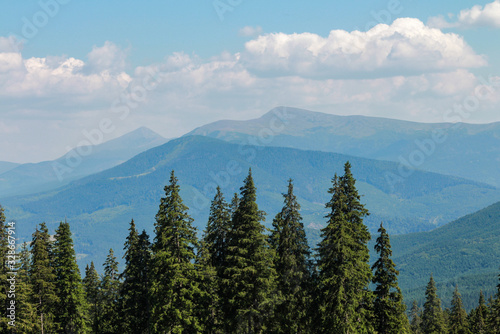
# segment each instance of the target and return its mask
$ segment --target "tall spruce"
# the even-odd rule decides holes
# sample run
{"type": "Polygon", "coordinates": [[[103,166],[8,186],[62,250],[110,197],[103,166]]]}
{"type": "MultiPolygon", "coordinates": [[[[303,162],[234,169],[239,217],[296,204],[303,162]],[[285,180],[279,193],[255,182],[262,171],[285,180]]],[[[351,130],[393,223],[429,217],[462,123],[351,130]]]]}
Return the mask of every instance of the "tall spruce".
{"type": "Polygon", "coordinates": [[[9,252],[8,231],[3,207],[0,204],[0,255],[2,259],[0,266],[0,306],[3,308],[0,312],[0,332],[6,332],[8,327],[7,322],[10,320],[7,317],[8,300],[7,297],[9,289],[7,279],[8,279],[7,274],[8,273],[7,262],[9,260],[8,256],[13,254],[7,253],[9,252]]]}
{"type": "Polygon", "coordinates": [[[412,306],[410,310],[410,325],[411,333],[414,334],[423,334],[422,327],[422,311],[417,302],[414,300],[412,304],[412,306]]]}
{"type": "Polygon", "coordinates": [[[195,258],[195,247],[197,246],[196,231],[192,224],[192,219],[187,212],[188,208],[183,203],[179,193],[180,189],[177,179],[172,171],[169,183],[165,188],[165,197],[161,199],[159,210],[156,216],[155,230],[156,234],[152,248],[153,254],[151,275],[152,317],[152,327],[154,333],[195,333],[203,331],[202,325],[196,315],[196,302],[200,292],[198,280],[194,262],[195,258]]]}
{"type": "Polygon", "coordinates": [[[424,334],[443,334],[447,333],[446,328],[445,320],[443,315],[443,311],[441,307],[441,302],[437,294],[437,289],[432,274],[430,280],[427,286],[425,294],[426,296],[426,301],[424,307],[422,322],[422,328],[424,334]]]}
{"type": "Polygon", "coordinates": [[[148,234],[144,231],[139,235],[133,219],[130,224],[129,233],[126,240],[124,250],[125,269],[121,275],[123,281],[120,291],[120,305],[121,327],[121,333],[148,333],[149,329],[150,311],[150,302],[149,293],[150,283],[149,271],[151,259],[151,247],[148,234]]]}
{"type": "Polygon", "coordinates": [[[57,331],[54,316],[55,306],[59,299],[56,292],[56,274],[51,260],[54,258],[53,249],[53,244],[46,224],[42,223],[35,230],[32,236],[31,249],[31,263],[29,269],[29,273],[32,290],[32,301],[36,309],[37,321],[34,327],[37,333],[53,333],[57,331]]]}
{"type": "Polygon", "coordinates": [[[101,327],[100,323],[102,314],[101,299],[101,283],[100,278],[92,260],[91,264],[86,266],[85,272],[85,276],[83,280],[83,285],[86,297],[86,300],[88,308],[88,312],[89,326],[93,334],[101,333],[100,329],[101,327]]]}
{"type": "Polygon", "coordinates": [[[120,281],[118,269],[118,263],[115,255],[113,249],[110,249],[108,254],[104,263],[104,274],[101,281],[101,303],[102,301],[101,309],[100,332],[108,334],[117,333],[119,328],[119,323],[117,315],[118,313],[118,304],[120,285],[120,281]]]}
{"type": "Polygon", "coordinates": [[[458,290],[458,286],[456,284],[451,303],[450,317],[449,320],[449,334],[470,334],[469,327],[467,320],[467,313],[463,305],[460,294],[458,290]]]}
{"type": "Polygon", "coordinates": [[[79,269],[77,264],[69,222],[61,222],[59,226],[56,230],[54,248],[54,255],[53,264],[56,277],[56,291],[58,298],[57,306],[55,309],[56,320],[59,333],[85,333],[87,329],[87,320],[86,303],[79,269]]]}
{"type": "Polygon", "coordinates": [[[344,175],[339,178],[336,174],[332,181],[332,186],[329,191],[333,198],[325,205],[331,212],[326,216],[328,223],[321,233],[322,240],[319,244],[318,251],[319,286],[319,316],[323,333],[367,333],[372,332],[371,306],[372,294],[368,289],[372,276],[369,260],[369,251],[367,245],[371,235],[362,220],[369,213],[360,202],[360,197],[355,187],[355,180],[351,172],[351,167],[348,161],[344,167],[344,175]]]}
{"type": "Polygon", "coordinates": [[[308,333],[309,319],[307,310],[311,305],[311,296],[309,292],[311,283],[310,262],[310,251],[300,213],[300,206],[293,192],[293,183],[290,178],[287,193],[283,194],[284,198],[284,205],[280,213],[276,215],[273,221],[273,229],[270,238],[270,243],[276,254],[275,261],[275,266],[277,274],[277,290],[281,297],[275,311],[276,326],[275,333],[308,333]]]}
{"type": "Polygon", "coordinates": [[[250,170],[241,189],[241,196],[236,211],[234,212],[230,230],[228,235],[227,262],[223,280],[223,294],[225,318],[227,323],[226,331],[233,333],[259,333],[266,332],[269,320],[272,315],[273,303],[275,299],[274,293],[276,272],[273,265],[273,252],[269,245],[265,231],[265,227],[260,223],[264,218],[264,213],[259,210],[256,201],[256,189],[250,170]]]}
{"type": "MultiPolygon", "coordinates": [[[[500,282],[497,286],[497,292],[495,297],[491,304],[490,309],[489,315],[487,321],[489,332],[493,334],[494,333],[500,333],[500,282]]],[[[498,275],[500,281],[500,274],[499,276],[498,275]]]]}
{"type": "Polygon", "coordinates": [[[488,313],[488,308],[486,304],[484,295],[482,291],[480,291],[478,306],[471,312],[470,317],[470,327],[471,331],[475,334],[483,334],[487,333],[487,323],[488,313]]]}
{"type": "Polygon", "coordinates": [[[389,236],[386,230],[381,223],[378,231],[381,235],[376,239],[375,250],[379,254],[379,258],[371,268],[375,271],[373,279],[375,286],[374,314],[375,318],[375,328],[378,333],[383,334],[396,334],[405,333],[408,327],[408,319],[405,313],[406,309],[401,291],[398,285],[397,278],[399,274],[395,267],[395,265],[391,258],[392,253],[389,236]]]}
{"type": "Polygon", "coordinates": [[[11,327],[11,333],[20,333],[25,334],[36,333],[35,326],[38,320],[35,306],[32,301],[32,296],[33,292],[29,276],[30,268],[30,263],[31,257],[27,243],[22,243],[18,257],[17,270],[15,286],[16,318],[15,327],[11,327]]]}

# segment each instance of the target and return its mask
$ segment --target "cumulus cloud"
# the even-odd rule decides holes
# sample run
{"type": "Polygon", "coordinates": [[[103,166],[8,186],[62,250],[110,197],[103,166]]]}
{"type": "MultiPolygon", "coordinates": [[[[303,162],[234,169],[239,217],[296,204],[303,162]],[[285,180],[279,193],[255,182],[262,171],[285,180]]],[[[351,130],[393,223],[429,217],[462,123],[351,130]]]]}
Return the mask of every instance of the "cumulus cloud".
{"type": "Polygon", "coordinates": [[[409,18],[399,18],[390,25],[380,24],[366,32],[354,31],[334,30],[325,38],[312,33],[290,34],[278,33],[266,34],[246,43],[245,50],[242,54],[242,60],[250,70],[264,76],[274,75],[279,76],[296,75],[315,78],[359,78],[392,76],[400,74],[413,75],[432,72],[453,70],[459,68],[472,68],[487,65],[486,59],[482,55],[477,55],[461,36],[451,33],[444,33],[438,29],[430,28],[417,19],[409,18]]]}
{"type": "Polygon", "coordinates": [[[428,22],[428,25],[439,29],[456,27],[459,28],[487,27],[494,28],[500,28],[500,0],[495,0],[494,2],[486,4],[484,7],[480,5],[476,5],[469,9],[464,9],[459,13],[454,21],[447,21],[443,16],[431,17],[428,22]]]}
{"type": "Polygon", "coordinates": [[[242,36],[248,37],[249,36],[256,36],[262,33],[262,27],[258,26],[254,27],[250,26],[245,26],[239,30],[239,35],[242,36]]]}
{"type": "Polygon", "coordinates": [[[104,71],[108,71],[112,73],[119,73],[125,70],[126,64],[127,52],[123,50],[113,43],[108,41],[106,41],[104,45],[101,47],[94,46],[92,50],[88,55],[88,62],[85,67],[92,73],[100,73],[104,71]]]}

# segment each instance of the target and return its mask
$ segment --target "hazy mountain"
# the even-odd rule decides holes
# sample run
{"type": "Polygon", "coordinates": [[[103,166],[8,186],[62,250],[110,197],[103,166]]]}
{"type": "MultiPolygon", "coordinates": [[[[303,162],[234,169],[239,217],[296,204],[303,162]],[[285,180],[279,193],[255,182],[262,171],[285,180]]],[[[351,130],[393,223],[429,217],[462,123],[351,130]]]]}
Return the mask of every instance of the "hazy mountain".
{"type": "Polygon", "coordinates": [[[445,123],[434,124],[410,122],[390,119],[361,116],[339,116],[286,107],[274,109],[257,119],[245,121],[219,121],[198,128],[187,135],[202,135],[221,139],[232,142],[244,142],[259,145],[280,146],[349,154],[368,158],[395,161],[403,166],[410,165],[416,168],[462,177],[500,186],[500,123],[483,124],[445,123]]]}
{"type": "Polygon", "coordinates": [[[498,282],[498,274],[500,259],[500,202],[429,232],[410,234],[391,237],[395,262],[400,273],[399,281],[405,292],[405,300],[410,303],[413,299],[424,300],[425,287],[432,272],[438,285],[439,294],[449,306],[455,284],[458,284],[465,304],[469,308],[477,303],[480,288],[487,295],[492,295],[498,282]]]}
{"type": "Polygon", "coordinates": [[[54,189],[62,186],[73,180],[108,169],[126,161],[139,153],[151,148],[165,143],[166,139],[149,129],[143,127],[122,136],[99,145],[79,148],[74,149],[57,160],[37,163],[28,163],[20,165],[0,175],[0,198],[10,196],[27,194],[54,189]]]}
{"type": "MultiPolygon", "coordinates": [[[[111,169],[78,180],[58,189],[41,194],[2,199],[1,203],[7,208],[7,217],[18,220],[19,234],[29,237],[35,224],[46,221],[52,229],[59,220],[67,219],[71,223],[79,256],[104,257],[110,247],[121,251],[130,219],[134,218],[139,227],[152,232],[155,215],[171,170],[175,170],[182,190],[181,194],[200,232],[205,227],[210,201],[215,193],[215,188],[218,183],[229,200],[238,189],[251,166],[258,191],[259,206],[268,213],[267,224],[282,207],[281,193],[285,191],[288,178],[294,178],[296,193],[300,202],[306,226],[317,228],[325,223],[325,204],[329,199],[328,188],[335,173],[342,173],[344,162],[351,161],[358,188],[371,214],[366,221],[373,232],[383,220],[391,233],[404,233],[429,230],[500,200],[500,191],[494,187],[468,180],[421,171],[414,171],[409,177],[393,185],[388,182],[385,176],[389,173],[397,173],[398,164],[326,152],[308,151],[277,147],[258,147],[238,145],[200,136],[182,137],[144,152],[126,162],[111,169]]],[[[102,262],[103,258],[98,258],[97,263],[102,262]]]]}
{"type": "Polygon", "coordinates": [[[0,175],[20,165],[21,164],[9,162],[4,161],[0,161],[0,175]]]}

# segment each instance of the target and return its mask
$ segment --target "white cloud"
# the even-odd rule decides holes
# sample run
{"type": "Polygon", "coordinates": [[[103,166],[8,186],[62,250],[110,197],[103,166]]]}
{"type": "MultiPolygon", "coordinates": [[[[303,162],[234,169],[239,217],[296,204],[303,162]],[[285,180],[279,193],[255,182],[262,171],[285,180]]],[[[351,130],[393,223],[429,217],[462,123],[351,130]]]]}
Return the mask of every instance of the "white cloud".
{"type": "Polygon", "coordinates": [[[331,31],[327,38],[311,33],[293,34],[276,33],[264,35],[246,43],[246,50],[242,54],[242,60],[249,69],[264,76],[277,76],[296,75],[315,78],[361,78],[393,76],[401,74],[412,75],[423,73],[453,70],[459,68],[472,68],[487,65],[484,57],[476,54],[461,36],[451,33],[444,33],[437,29],[429,28],[417,19],[402,18],[395,21],[391,25],[379,24],[367,32],[336,30],[331,31]]]}
{"type": "Polygon", "coordinates": [[[250,26],[245,26],[239,30],[239,35],[242,36],[248,37],[249,36],[256,36],[261,34],[263,30],[262,31],[262,27],[258,26],[254,27],[250,26]]]}
{"type": "Polygon", "coordinates": [[[126,64],[127,52],[121,49],[113,43],[106,41],[104,45],[101,47],[94,46],[92,51],[88,55],[88,62],[85,67],[92,73],[99,73],[105,71],[109,71],[113,73],[119,73],[125,70],[126,64]]]}
{"type": "Polygon", "coordinates": [[[495,0],[494,2],[486,4],[484,7],[480,5],[476,5],[469,9],[461,10],[455,21],[447,21],[443,16],[431,17],[428,22],[428,25],[439,29],[456,27],[461,28],[486,27],[495,28],[500,28],[500,0],[495,0]]]}

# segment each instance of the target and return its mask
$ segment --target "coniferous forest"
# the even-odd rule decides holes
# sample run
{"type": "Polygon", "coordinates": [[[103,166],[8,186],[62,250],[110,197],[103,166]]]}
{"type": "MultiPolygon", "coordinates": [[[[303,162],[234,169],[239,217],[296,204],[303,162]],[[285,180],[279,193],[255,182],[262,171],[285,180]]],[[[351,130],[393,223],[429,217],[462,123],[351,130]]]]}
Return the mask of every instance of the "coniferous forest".
{"type": "Polygon", "coordinates": [[[0,206],[0,250],[3,260],[0,274],[3,311],[0,326],[2,333],[220,333],[316,333],[351,334],[359,333],[486,334],[500,334],[500,283],[496,296],[488,300],[478,291],[479,306],[467,313],[462,303],[458,285],[454,292],[451,309],[443,309],[431,272],[425,293],[426,301],[422,306],[414,302],[408,310],[398,283],[397,263],[392,262],[390,238],[382,222],[376,236],[371,236],[363,220],[369,213],[361,201],[348,161],[342,175],[333,177],[329,193],[328,212],[318,245],[312,250],[308,244],[292,179],[283,195],[283,209],[272,218],[272,229],[267,229],[263,224],[266,214],[258,208],[256,187],[250,170],[238,194],[227,200],[219,187],[212,202],[205,231],[198,233],[180,195],[180,186],[173,170],[156,214],[153,237],[138,229],[132,219],[124,246],[124,259],[117,259],[112,248],[103,265],[90,263],[81,274],[77,264],[69,222],[62,222],[52,234],[43,222],[33,232],[31,242],[13,247],[10,227],[0,206]],[[377,258],[371,267],[368,243],[372,238],[376,240],[375,247],[377,258]],[[15,318],[11,317],[12,300],[15,301],[15,318]],[[119,270],[119,261],[123,261],[123,272],[119,270]]]}

